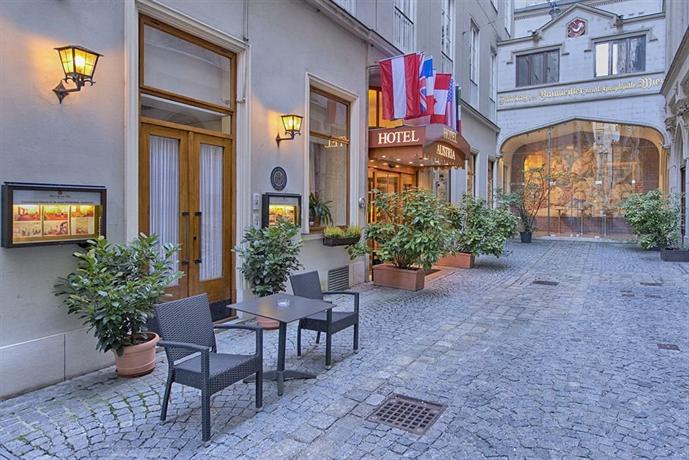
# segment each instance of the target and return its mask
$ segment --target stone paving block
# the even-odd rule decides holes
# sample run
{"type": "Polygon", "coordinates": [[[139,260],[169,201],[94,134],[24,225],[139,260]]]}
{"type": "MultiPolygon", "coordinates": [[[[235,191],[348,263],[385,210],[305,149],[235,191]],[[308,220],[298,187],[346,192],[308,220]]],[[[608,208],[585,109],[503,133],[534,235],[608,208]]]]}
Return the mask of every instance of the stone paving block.
{"type": "MultiPolygon", "coordinates": [[[[329,372],[323,369],[323,344],[315,345],[315,334],[304,334],[304,356],[295,357],[294,324],[288,330],[287,366],[317,373],[317,379],[287,382],[285,395],[278,399],[274,382],[266,382],[264,409],[255,411],[252,385],[238,383],[212,397],[212,439],[207,443],[200,442],[200,392],[175,385],[166,423],[158,420],[167,369],[163,353],[153,374],[131,380],[117,379],[109,368],[0,403],[0,458],[100,458],[108,456],[154,458],[469,458],[620,458],[651,457],[682,458],[689,449],[689,409],[676,388],[684,388],[689,370],[689,345],[685,347],[689,310],[689,271],[627,245],[535,240],[531,245],[509,243],[510,255],[499,259],[481,256],[474,269],[455,271],[427,283],[426,289],[413,293],[364,285],[357,288],[361,293],[361,353],[351,354],[351,335],[335,334],[333,342],[335,364],[329,372]],[[446,404],[447,408],[435,425],[422,437],[365,419],[392,392],[446,404]],[[533,279],[558,279],[557,287],[531,285],[533,279]],[[656,343],[677,343],[681,351],[658,350],[656,343]],[[639,283],[661,280],[663,286],[645,287],[639,283]]],[[[218,334],[219,349],[252,352],[254,344],[251,333],[218,334]]],[[[277,333],[268,332],[264,335],[266,368],[274,364],[277,352],[277,333]]]]}

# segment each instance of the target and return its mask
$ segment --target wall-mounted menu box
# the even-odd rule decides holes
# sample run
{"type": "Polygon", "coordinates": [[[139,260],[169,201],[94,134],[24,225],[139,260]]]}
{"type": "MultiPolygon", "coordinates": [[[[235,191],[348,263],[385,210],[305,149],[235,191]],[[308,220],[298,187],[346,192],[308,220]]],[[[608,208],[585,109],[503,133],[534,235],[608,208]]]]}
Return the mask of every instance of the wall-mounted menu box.
{"type": "Polygon", "coordinates": [[[2,246],[7,248],[30,246],[81,243],[105,234],[106,222],[106,187],[53,184],[42,184],[6,182],[2,186],[2,246]]]}
{"type": "Polygon", "coordinates": [[[299,226],[301,221],[301,195],[297,194],[277,193],[264,193],[262,199],[262,227],[273,226],[280,219],[287,220],[295,225],[299,226]]]}

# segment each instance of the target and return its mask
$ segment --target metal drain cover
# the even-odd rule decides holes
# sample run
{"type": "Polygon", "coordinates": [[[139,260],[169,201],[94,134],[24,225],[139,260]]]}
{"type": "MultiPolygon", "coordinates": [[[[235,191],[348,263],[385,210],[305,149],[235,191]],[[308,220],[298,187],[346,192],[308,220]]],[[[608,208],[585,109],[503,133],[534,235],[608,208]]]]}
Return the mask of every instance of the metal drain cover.
{"type": "Polygon", "coordinates": [[[447,406],[436,403],[421,400],[398,394],[391,394],[368,418],[368,420],[404,430],[419,435],[423,435],[441,415],[447,406]]]}
{"type": "Polygon", "coordinates": [[[535,280],[531,283],[533,284],[551,286],[555,286],[559,285],[559,282],[554,281],[542,280],[535,280]]]}
{"type": "Polygon", "coordinates": [[[658,343],[657,346],[660,349],[678,351],[680,351],[680,348],[675,344],[662,343],[658,343]]]}

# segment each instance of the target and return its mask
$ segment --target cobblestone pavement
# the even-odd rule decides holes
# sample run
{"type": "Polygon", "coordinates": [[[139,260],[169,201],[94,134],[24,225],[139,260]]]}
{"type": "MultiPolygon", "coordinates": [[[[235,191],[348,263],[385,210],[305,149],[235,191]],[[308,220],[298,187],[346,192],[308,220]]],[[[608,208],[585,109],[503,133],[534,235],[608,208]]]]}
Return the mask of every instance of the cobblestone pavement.
{"type": "MultiPolygon", "coordinates": [[[[278,399],[274,382],[266,384],[264,409],[255,412],[252,385],[239,383],[212,397],[212,440],[206,444],[200,441],[200,400],[198,391],[175,385],[167,423],[158,420],[166,370],[162,353],[155,373],[135,380],[116,379],[110,368],[0,403],[0,458],[137,458],[234,458],[242,456],[264,458],[384,458],[407,457],[440,458],[689,458],[689,264],[661,263],[658,253],[641,251],[631,246],[599,243],[537,241],[531,245],[510,244],[511,254],[500,259],[481,257],[475,269],[455,271],[431,281],[424,291],[413,293],[363,286],[361,352],[351,354],[351,333],[343,332],[334,337],[334,367],[327,372],[323,367],[324,344],[316,345],[312,334],[306,333],[305,356],[295,357],[295,328],[289,329],[288,366],[316,371],[318,379],[287,382],[284,396],[278,399]],[[365,420],[377,404],[393,392],[447,404],[447,409],[425,435],[417,436],[365,420]],[[677,344],[679,351],[658,348],[658,344],[677,344]],[[559,285],[532,284],[533,280],[556,281],[559,285]]],[[[253,346],[252,334],[232,331],[219,335],[220,349],[249,352],[253,346]]],[[[277,332],[266,332],[266,368],[273,366],[277,351],[277,332]]]]}

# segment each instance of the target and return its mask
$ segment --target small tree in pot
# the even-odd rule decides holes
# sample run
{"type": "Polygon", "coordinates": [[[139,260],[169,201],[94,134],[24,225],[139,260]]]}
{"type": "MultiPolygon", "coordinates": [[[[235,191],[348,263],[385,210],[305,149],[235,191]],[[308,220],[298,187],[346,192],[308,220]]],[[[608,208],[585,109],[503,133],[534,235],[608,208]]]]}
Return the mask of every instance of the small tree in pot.
{"type": "Polygon", "coordinates": [[[462,268],[473,268],[475,257],[481,254],[492,255],[499,257],[503,254],[506,240],[514,235],[517,225],[517,219],[509,210],[504,202],[500,202],[497,208],[493,209],[489,208],[483,199],[466,194],[457,205],[448,205],[447,212],[450,222],[450,227],[447,240],[447,255],[438,262],[439,265],[447,265],[462,268]]]}
{"type": "Polygon", "coordinates": [[[622,208],[625,218],[632,229],[633,233],[637,236],[639,245],[644,249],[652,249],[659,248],[661,252],[661,259],[671,261],[689,261],[689,250],[685,250],[680,232],[680,222],[681,214],[679,206],[679,195],[668,198],[663,197],[662,192],[656,189],[643,194],[636,193],[631,195],[624,201],[622,208]]]}
{"type": "MultiPolygon", "coordinates": [[[[298,259],[301,248],[302,242],[294,239],[299,233],[299,227],[281,218],[275,225],[263,228],[250,228],[245,232],[241,245],[234,249],[242,260],[240,271],[251,286],[252,294],[261,297],[285,291],[288,275],[302,266],[298,259]]],[[[278,325],[277,321],[259,317],[258,321],[261,327],[275,329],[278,325]]]]}
{"type": "Polygon", "coordinates": [[[445,213],[445,204],[440,202],[430,191],[413,188],[399,193],[376,193],[374,203],[378,212],[377,221],[368,226],[366,238],[374,244],[374,251],[381,260],[390,264],[380,264],[373,267],[375,284],[411,290],[423,289],[425,273],[444,253],[448,220],[445,213]]]}
{"type": "Polygon", "coordinates": [[[102,237],[97,240],[89,240],[87,251],[73,253],[79,262],[77,270],[63,278],[59,278],[55,286],[55,294],[62,297],[69,313],[76,315],[93,331],[98,341],[97,348],[104,352],[111,350],[115,353],[117,373],[123,376],[138,376],[152,371],[155,365],[155,345],[158,339],[156,334],[147,331],[146,324],[155,303],[165,294],[165,289],[181,277],[182,273],[173,268],[172,260],[178,251],[178,246],[168,244],[158,245],[157,237],[142,234],[128,245],[110,244],[102,237]]]}
{"type": "Polygon", "coordinates": [[[516,187],[512,193],[505,195],[504,199],[506,203],[510,205],[519,219],[520,232],[520,236],[522,243],[531,243],[533,233],[536,229],[536,218],[543,205],[547,202],[548,196],[548,178],[546,177],[544,168],[534,168],[524,171],[525,179],[524,183],[516,187]]]}

